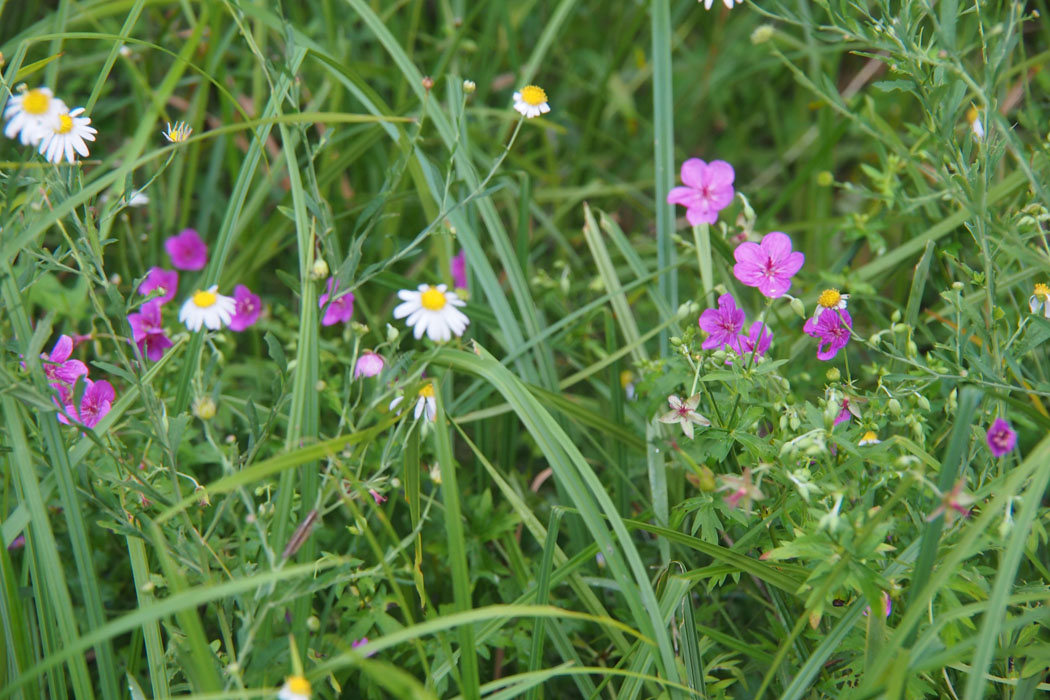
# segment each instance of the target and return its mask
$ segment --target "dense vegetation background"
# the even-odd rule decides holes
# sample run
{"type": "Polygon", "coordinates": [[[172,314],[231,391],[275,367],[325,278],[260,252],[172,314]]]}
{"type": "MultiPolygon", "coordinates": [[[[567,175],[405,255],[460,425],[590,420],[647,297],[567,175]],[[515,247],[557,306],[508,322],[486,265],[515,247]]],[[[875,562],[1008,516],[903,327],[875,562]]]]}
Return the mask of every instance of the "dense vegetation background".
{"type": "Polygon", "coordinates": [[[0,141],[0,533],[0,698],[294,697],[286,677],[307,677],[314,697],[1033,698],[1049,689],[1047,518],[1050,297],[1047,178],[1050,34],[1046,3],[982,3],[941,0],[703,3],[686,0],[307,0],[67,0],[0,3],[1,105],[39,85],[84,110],[99,133],[77,165],[54,165],[14,138],[0,141]],[[161,323],[174,344],[154,363],[129,342],[148,269],[171,266],[164,242],[189,227],[208,245],[207,267],[185,273],[161,323]],[[455,281],[450,264],[465,256],[468,332],[446,344],[417,339],[393,313],[400,290],[455,281]],[[64,425],[48,370],[60,335],[74,339],[73,357],[115,388],[112,404],[95,426],[64,425]],[[730,162],[737,196],[712,226],[692,228],[666,197],[689,157],[730,162]],[[768,300],[733,274],[737,245],[784,231],[806,258],[787,297],[768,300]],[[215,283],[224,295],[243,284],[262,299],[262,317],[247,331],[189,332],[176,317],[184,298],[215,283]],[[727,293],[774,336],[765,356],[705,349],[697,318],[727,293]],[[850,343],[825,362],[804,327],[825,288],[849,294],[850,343]],[[512,107],[512,93],[531,83],[547,91],[551,113],[526,121],[512,107]],[[696,396],[710,427],[662,423],[670,398],[696,396]],[[329,278],[354,295],[352,321],[324,325],[329,278]],[[366,349],[384,358],[381,375],[354,376],[366,349]],[[190,125],[189,139],[164,140],[165,123],[190,125]],[[996,440],[998,418],[1017,436],[1005,451],[996,440]],[[432,385],[434,416],[413,411],[432,385]]]}

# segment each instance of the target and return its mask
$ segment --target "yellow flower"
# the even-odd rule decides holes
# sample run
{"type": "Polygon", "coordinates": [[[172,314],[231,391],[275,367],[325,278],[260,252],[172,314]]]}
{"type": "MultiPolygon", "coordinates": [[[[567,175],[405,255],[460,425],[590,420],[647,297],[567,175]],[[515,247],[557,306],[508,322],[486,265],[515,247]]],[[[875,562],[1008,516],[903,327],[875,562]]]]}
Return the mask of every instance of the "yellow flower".
{"type": "Polygon", "coordinates": [[[311,694],[311,686],[308,680],[302,676],[288,676],[278,694],[278,700],[310,700],[311,694]]]}
{"type": "Polygon", "coordinates": [[[863,446],[873,444],[878,444],[882,441],[879,440],[876,432],[872,430],[866,431],[858,442],[858,446],[863,446]]]}
{"type": "Polygon", "coordinates": [[[178,121],[173,125],[168,122],[166,128],[162,133],[165,138],[171,143],[183,143],[189,138],[193,130],[190,126],[183,121],[178,121]]]}

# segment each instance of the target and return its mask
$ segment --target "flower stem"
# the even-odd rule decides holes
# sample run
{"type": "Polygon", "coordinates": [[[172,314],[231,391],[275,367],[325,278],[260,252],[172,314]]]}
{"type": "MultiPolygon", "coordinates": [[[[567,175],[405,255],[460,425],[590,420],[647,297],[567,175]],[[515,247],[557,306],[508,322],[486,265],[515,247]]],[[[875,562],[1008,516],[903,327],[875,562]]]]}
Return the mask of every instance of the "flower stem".
{"type": "Polygon", "coordinates": [[[705,298],[711,291],[713,287],[713,278],[710,233],[709,225],[705,223],[698,226],[693,226],[692,229],[699,271],[705,298]]]}

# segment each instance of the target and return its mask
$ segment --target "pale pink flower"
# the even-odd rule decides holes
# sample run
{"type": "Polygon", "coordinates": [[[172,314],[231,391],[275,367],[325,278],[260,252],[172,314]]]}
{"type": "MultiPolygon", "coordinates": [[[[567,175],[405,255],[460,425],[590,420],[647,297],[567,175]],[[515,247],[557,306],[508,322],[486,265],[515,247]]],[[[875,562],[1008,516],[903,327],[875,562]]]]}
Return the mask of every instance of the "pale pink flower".
{"type": "Polygon", "coordinates": [[[359,357],[355,366],[354,375],[355,379],[362,377],[374,377],[381,373],[385,365],[385,361],[382,356],[374,352],[365,350],[359,357]]]}
{"type": "Polygon", "coordinates": [[[765,496],[751,478],[751,471],[749,467],[744,467],[740,476],[732,475],[719,475],[722,485],[718,491],[730,491],[723,498],[730,508],[742,507],[743,511],[750,512],[752,501],[764,500],[765,496]]]}
{"type": "Polygon", "coordinates": [[[736,278],[747,286],[757,287],[762,294],[769,298],[779,298],[791,288],[792,278],[801,268],[804,262],[804,254],[792,250],[792,242],[790,237],[780,232],[772,232],[764,236],[760,244],[749,242],[742,243],[734,250],[735,265],[733,271],[736,278]]]}
{"type": "Polygon", "coordinates": [[[684,401],[676,395],[668,396],[668,403],[671,410],[661,416],[658,420],[664,423],[671,424],[678,423],[687,437],[692,439],[694,434],[694,424],[706,427],[711,425],[709,420],[695,410],[699,404],[701,395],[697,394],[684,401]]]}
{"type": "Polygon", "coordinates": [[[733,183],[735,176],[732,166],[725,161],[715,160],[709,164],[698,158],[690,158],[681,165],[681,179],[685,186],[673,187],[667,197],[668,203],[686,206],[686,217],[691,225],[712,224],[717,220],[718,213],[732,202],[734,194],[733,183]]]}

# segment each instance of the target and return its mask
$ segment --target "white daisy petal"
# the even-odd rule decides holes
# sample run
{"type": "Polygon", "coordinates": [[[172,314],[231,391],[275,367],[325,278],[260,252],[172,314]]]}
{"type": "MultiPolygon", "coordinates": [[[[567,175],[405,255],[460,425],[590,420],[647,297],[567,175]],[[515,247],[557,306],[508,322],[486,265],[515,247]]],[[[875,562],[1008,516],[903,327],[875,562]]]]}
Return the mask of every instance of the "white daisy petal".
{"type": "Polygon", "coordinates": [[[432,342],[447,342],[454,336],[461,337],[469,324],[469,318],[456,308],[466,305],[455,292],[450,290],[446,284],[430,285],[424,284],[419,286],[419,291],[402,290],[398,292],[398,296],[405,301],[394,309],[394,318],[399,319],[404,318],[407,326],[413,329],[413,336],[419,340],[425,334],[432,342]]]}

